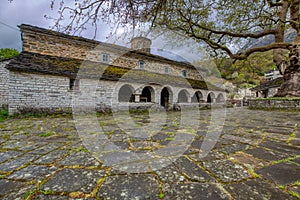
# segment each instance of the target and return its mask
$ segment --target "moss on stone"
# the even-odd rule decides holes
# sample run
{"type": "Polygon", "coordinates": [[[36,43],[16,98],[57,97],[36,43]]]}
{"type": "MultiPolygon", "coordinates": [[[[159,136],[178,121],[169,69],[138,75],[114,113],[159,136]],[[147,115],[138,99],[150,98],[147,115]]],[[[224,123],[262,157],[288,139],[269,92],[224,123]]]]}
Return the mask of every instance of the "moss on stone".
{"type": "Polygon", "coordinates": [[[35,73],[48,74],[52,75],[65,76],[72,78],[78,77],[79,78],[87,78],[107,80],[121,81],[150,84],[167,85],[171,85],[181,87],[191,87],[197,89],[222,90],[214,86],[213,85],[202,80],[198,80],[162,74],[151,72],[144,70],[134,69],[112,65],[108,65],[100,62],[95,62],[59,57],[37,54],[36,53],[22,52],[19,56],[14,59],[6,66],[9,70],[16,71],[35,73]]]}

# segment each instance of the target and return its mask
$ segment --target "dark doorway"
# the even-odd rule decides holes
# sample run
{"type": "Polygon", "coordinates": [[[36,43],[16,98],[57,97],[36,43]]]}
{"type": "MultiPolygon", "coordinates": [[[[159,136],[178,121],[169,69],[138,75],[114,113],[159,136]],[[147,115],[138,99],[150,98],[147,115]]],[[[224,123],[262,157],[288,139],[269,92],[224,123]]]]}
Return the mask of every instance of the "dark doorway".
{"type": "Polygon", "coordinates": [[[213,100],[215,97],[214,93],[210,92],[212,93],[209,93],[207,99],[207,103],[213,103],[213,100]]]}
{"type": "Polygon", "coordinates": [[[152,95],[151,89],[153,88],[149,87],[145,87],[142,91],[142,94],[140,98],[140,101],[152,102],[152,97],[151,93],[152,95]]]}
{"type": "Polygon", "coordinates": [[[201,92],[197,91],[197,93],[196,91],[192,98],[192,102],[195,103],[199,103],[203,100],[203,96],[201,92]]]}
{"type": "Polygon", "coordinates": [[[161,106],[165,107],[166,109],[168,106],[170,97],[169,99],[169,96],[170,94],[167,88],[163,88],[162,92],[161,93],[161,106]]]}

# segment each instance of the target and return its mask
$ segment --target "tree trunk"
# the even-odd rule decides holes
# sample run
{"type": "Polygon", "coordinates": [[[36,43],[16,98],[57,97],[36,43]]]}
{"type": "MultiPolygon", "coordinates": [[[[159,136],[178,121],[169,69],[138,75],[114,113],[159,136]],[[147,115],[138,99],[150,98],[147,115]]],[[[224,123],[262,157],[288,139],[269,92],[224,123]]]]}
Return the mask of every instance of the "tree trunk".
{"type": "Polygon", "coordinates": [[[283,83],[275,96],[282,97],[300,97],[300,43],[296,43],[290,48],[290,52],[289,56],[290,62],[289,66],[285,69],[283,76],[284,78],[284,83],[283,83]]]}

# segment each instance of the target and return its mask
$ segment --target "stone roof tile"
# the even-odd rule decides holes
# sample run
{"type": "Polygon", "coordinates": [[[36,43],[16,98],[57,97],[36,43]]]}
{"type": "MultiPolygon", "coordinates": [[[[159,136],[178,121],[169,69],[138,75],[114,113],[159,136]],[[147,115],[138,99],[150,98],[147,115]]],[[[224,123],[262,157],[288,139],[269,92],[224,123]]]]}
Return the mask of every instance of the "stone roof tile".
{"type": "Polygon", "coordinates": [[[220,91],[223,90],[211,84],[201,80],[189,79],[151,72],[145,70],[133,69],[106,64],[98,62],[94,62],[55,56],[44,55],[28,52],[22,52],[21,54],[13,59],[7,64],[6,68],[12,71],[16,71],[34,73],[64,76],[72,78],[86,78],[106,80],[130,82],[150,84],[154,83],[162,85],[170,85],[184,87],[192,87],[196,89],[206,89],[220,91]]]}
{"type": "Polygon", "coordinates": [[[268,81],[265,82],[253,88],[251,88],[251,90],[256,91],[260,91],[265,90],[270,88],[279,87],[280,87],[280,86],[284,81],[283,77],[278,77],[278,78],[268,81]]]}

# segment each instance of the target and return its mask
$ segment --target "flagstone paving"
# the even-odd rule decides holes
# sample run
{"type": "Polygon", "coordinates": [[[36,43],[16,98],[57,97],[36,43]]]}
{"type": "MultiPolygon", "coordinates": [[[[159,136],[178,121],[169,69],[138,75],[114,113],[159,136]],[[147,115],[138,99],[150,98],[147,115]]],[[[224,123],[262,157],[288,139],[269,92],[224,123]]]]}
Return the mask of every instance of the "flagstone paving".
{"type": "Polygon", "coordinates": [[[160,115],[142,113],[120,114],[116,116],[108,114],[102,114],[95,116],[102,130],[89,128],[92,124],[89,117],[79,122],[87,126],[78,126],[75,116],[69,115],[37,116],[12,118],[0,123],[0,199],[39,199],[43,200],[60,199],[117,199],[164,199],[168,200],[181,199],[209,199],[213,200],[224,199],[273,199],[300,199],[300,112],[246,110],[246,108],[234,108],[225,110],[219,109],[215,118],[210,110],[201,110],[199,114],[191,111],[190,118],[198,120],[197,130],[189,124],[182,124],[180,112],[168,113],[166,121],[160,120],[160,115]],[[209,119],[218,120],[226,119],[221,128],[217,126],[217,122],[209,119]],[[153,123],[162,123],[161,128],[156,130],[150,125],[153,123]],[[208,154],[204,155],[207,145],[211,145],[208,154]]]}

